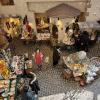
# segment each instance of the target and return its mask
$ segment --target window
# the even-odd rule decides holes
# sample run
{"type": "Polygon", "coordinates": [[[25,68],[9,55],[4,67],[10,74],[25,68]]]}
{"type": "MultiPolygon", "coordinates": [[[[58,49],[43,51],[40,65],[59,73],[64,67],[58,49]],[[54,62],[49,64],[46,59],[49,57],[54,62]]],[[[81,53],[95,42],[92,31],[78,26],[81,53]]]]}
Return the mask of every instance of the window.
{"type": "Polygon", "coordinates": [[[14,5],[14,0],[0,0],[2,5],[14,5]]]}
{"type": "Polygon", "coordinates": [[[35,14],[36,18],[35,17],[36,22],[37,32],[40,33],[50,33],[50,31],[49,27],[50,21],[48,17],[47,17],[42,13],[37,13],[35,14]]]}

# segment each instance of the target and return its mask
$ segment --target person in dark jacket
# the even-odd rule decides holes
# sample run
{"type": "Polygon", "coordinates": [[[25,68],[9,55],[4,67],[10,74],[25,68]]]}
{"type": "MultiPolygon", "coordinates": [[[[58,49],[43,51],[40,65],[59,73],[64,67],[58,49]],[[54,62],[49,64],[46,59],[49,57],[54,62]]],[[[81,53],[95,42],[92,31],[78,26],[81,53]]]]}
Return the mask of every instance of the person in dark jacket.
{"type": "Polygon", "coordinates": [[[84,31],[79,37],[79,39],[80,49],[85,51],[88,52],[89,44],[90,41],[88,32],[86,31],[84,31]]]}
{"type": "Polygon", "coordinates": [[[28,87],[30,86],[24,86],[22,94],[22,96],[21,100],[36,100],[35,95],[34,96],[32,90],[28,87]]]}
{"type": "MultiPolygon", "coordinates": [[[[28,75],[27,70],[26,72],[27,67],[26,69],[26,64],[24,62],[23,74],[26,78],[28,75]]],[[[28,53],[25,53],[24,56],[24,60],[25,62],[29,60],[28,53]]]]}
{"type": "Polygon", "coordinates": [[[36,75],[35,74],[31,72],[31,73],[33,76],[34,77],[30,80],[30,84],[29,84],[33,92],[37,95],[38,95],[38,91],[40,91],[40,87],[39,86],[37,78],[36,80],[36,75]]]}
{"type": "Polygon", "coordinates": [[[60,59],[60,55],[56,47],[54,47],[53,50],[53,66],[56,66],[58,63],[60,59]]]}
{"type": "Polygon", "coordinates": [[[52,34],[54,38],[58,38],[58,29],[56,25],[54,23],[52,29],[52,34]]]}

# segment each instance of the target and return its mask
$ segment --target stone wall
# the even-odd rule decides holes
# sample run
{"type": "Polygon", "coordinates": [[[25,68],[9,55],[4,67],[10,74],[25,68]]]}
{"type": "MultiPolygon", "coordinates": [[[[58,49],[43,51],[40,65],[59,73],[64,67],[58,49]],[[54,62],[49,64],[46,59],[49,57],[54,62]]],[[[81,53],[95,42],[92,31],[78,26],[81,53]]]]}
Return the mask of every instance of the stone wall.
{"type": "Polygon", "coordinates": [[[27,14],[28,16],[29,21],[33,23],[35,31],[36,31],[36,27],[35,20],[34,15],[35,17],[34,12],[43,12],[51,7],[55,6],[62,3],[66,3],[76,8],[82,10],[80,11],[85,11],[85,6],[86,6],[84,2],[84,1],[88,1],[86,0],[14,0],[14,4],[16,5],[8,6],[10,5],[6,6],[2,6],[0,3],[0,14],[4,14],[5,16],[12,15],[19,15],[23,17],[27,14]],[[56,1],[58,2],[55,2],[56,1]],[[76,1],[78,2],[75,2],[76,1]]]}
{"type": "Polygon", "coordinates": [[[91,7],[87,9],[87,12],[90,14],[88,15],[86,20],[89,21],[94,21],[100,19],[100,0],[91,0],[91,7]]]}
{"type": "Polygon", "coordinates": [[[34,3],[30,2],[28,4],[29,10],[30,10],[34,12],[44,13],[46,10],[51,9],[51,8],[63,3],[66,4],[67,4],[75,8],[80,10],[81,12],[85,12],[86,8],[85,10],[86,6],[86,3],[84,2],[68,2],[62,1],[64,2],[60,1],[56,2],[57,1],[51,2],[46,2],[48,1],[44,2],[32,2],[34,3]],[[76,7],[76,5],[77,5],[77,6],[76,7]]]}
{"type": "Polygon", "coordinates": [[[28,17],[28,20],[33,23],[33,25],[36,32],[35,18],[34,20],[34,13],[33,13],[29,11],[28,12],[27,3],[26,4],[25,0],[14,0],[14,3],[15,5],[10,6],[12,5],[8,6],[10,5],[6,6],[2,6],[0,3],[0,14],[4,14],[5,16],[12,15],[18,15],[22,16],[22,19],[27,13],[28,17]]]}

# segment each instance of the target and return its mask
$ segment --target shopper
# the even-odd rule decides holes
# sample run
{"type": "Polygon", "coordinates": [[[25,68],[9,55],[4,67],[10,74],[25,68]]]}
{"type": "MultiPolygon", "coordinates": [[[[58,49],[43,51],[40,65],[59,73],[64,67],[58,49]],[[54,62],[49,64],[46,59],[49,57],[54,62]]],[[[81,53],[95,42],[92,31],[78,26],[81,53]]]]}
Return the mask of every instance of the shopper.
{"type": "Polygon", "coordinates": [[[52,32],[53,38],[57,38],[58,40],[58,29],[56,25],[54,24],[53,23],[52,32]]]}
{"type": "Polygon", "coordinates": [[[27,77],[27,70],[26,72],[27,67],[25,63],[29,60],[29,58],[28,53],[25,53],[24,56],[24,64],[23,75],[27,77]]]}
{"type": "Polygon", "coordinates": [[[28,86],[24,86],[22,94],[22,99],[20,100],[36,100],[35,95],[35,93],[34,95],[30,87],[28,86]]]}
{"type": "Polygon", "coordinates": [[[38,66],[38,69],[41,70],[42,69],[42,65],[43,55],[41,51],[39,50],[41,49],[37,49],[35,53],[34,52],[33,57],[37,66],[38,66]]]}
{"type": "Polygon", "coordinates": [[[27,15],[26,14],[23,20],[23,25],[25,25],[28,21],[27,15]]]}
{"type": "Polygon", "coordinates": [[[79,30],[79,24],[77,22],[73,23],[73,27],[72,25],[73,30],[79,30]]]}
{"type": "Polygon", "coordinates": [[[80,47],[81,43],[80,45],[80,39],[79,39],[81,32],[78,30],[79,31],[75,30],[74,31],[74,35],[73,35],[75,42],[75,44],[74,45],[77,51],[80,51],[80,47]]]}
{"type": "Polygon", "coordinates": [[[60,59],[60,55],[56,47],[54,47],[53,50],[53,66],[55,67],[58,63],[60,59]]]}
{"type": "Polygon", "coordinates": [[[29,84],[31,88],[34,93],[34,94],[38,95],[38,91],[40,91],[40,89],[37,78],[36,79],[36,74],[32,72],[29,73],[32,74],[33,77],[31,79],[29,83],[29,84]]]}
{"type": "Polygon", "coordinates": [[[88,52],[89,44],[90,41],[88,32],[87,31],[83,31],[83,32],[79,37],[80,49],[85,51],[88,52]]]}

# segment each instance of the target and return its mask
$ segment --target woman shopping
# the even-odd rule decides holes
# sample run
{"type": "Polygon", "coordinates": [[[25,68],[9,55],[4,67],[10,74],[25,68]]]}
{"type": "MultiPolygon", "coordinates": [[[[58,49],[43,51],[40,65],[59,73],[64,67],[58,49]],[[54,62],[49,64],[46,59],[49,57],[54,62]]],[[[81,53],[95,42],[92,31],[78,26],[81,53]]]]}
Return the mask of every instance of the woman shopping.
{"type": "Polygon", "coordinates": [[[43,55],[41,51],[39,50],[41,49],[37,49],[35,53],[34,51],[33,57],[35,62],[38,67],[39,72],[41,69],[42,71],[42,65],[43,55]]]}

